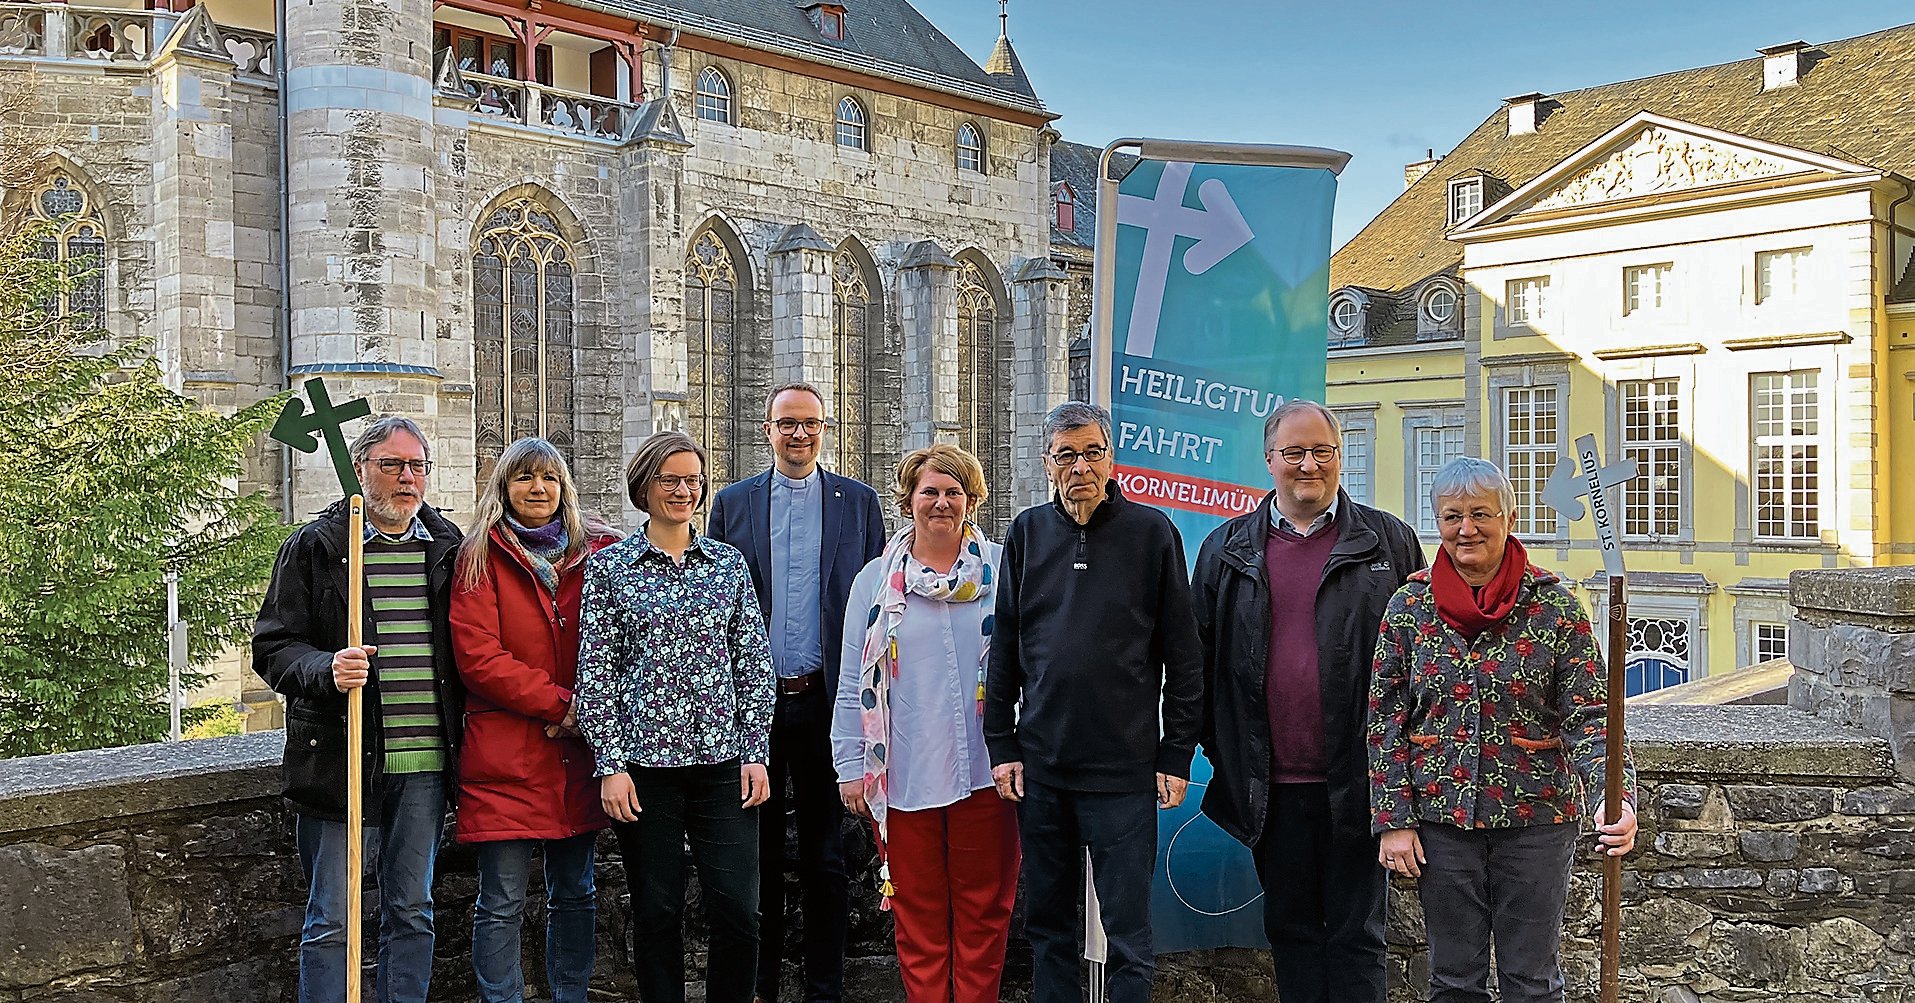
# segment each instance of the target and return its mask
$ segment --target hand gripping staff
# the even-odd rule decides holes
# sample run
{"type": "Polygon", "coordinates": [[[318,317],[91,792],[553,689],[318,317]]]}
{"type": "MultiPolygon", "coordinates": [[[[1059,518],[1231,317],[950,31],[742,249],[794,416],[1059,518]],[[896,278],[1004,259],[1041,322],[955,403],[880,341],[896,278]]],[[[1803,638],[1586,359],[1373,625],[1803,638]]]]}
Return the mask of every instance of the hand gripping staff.
{"type": "MultiPolygon", "coordinates": [[[[1571,522],[1582,519],[1584,507],[1576,498],[1587,495],[1609,585],[1607,644],[1605,650],[1607,669],[1604,817],[1599,821],[1606,825],[1618,822],[1624,799],[1624,710],[1626,686],[1624,655],[1628,641],[1626,576],[1615,520],[1618,516],[1609,503],[1609,490],[1639,475],[1634,459],[1603,466],[1594,435],[1585,433],[1576,440],[1575,456],[1562,456],[1546,484],[1541,499],[1571,522]]],[[[1600,1003],[1616,1003],[1619,989],[1621,856],[1604,855],[1600,978],[1600,1003]]]]}
{"type": "MultiPolygon", "coordinates": [[[[304,453],[316,452],[322,436],[344,493],[349,497],[347,631],[346,645],[354,648],[363,646],[364,568],[364,497],[348,453],[342,427],[345,422],[370,415],[370,403],[361,398],[333,406],[322,380],[313,377],[303,384],[313,404],[310,414],[298,396],[291,396],[269,433],[270,437],[304,453]]],[[[346,729],[346,780],[347,879],[345,994],[346,1003],[358,1003],[361,996],[362,968],[363,804],[364,686],[347,690],[346,729]]]]}

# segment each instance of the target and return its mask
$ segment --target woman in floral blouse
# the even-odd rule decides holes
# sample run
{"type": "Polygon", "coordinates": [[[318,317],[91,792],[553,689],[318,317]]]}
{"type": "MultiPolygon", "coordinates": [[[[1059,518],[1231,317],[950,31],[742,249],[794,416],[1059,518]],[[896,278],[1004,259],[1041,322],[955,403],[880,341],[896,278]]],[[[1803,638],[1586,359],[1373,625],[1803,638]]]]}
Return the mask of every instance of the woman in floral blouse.
{"type": "MultiPolygon", "coordinates": [[[[1557,576],[1530,563],[1521,543],[1510,535],[1516,516],[1514,491],[1502,471],[1485,460],[1466,457],[1450,461],[1435,476],[1431,494],[1442,547],[1432,569],[1414,574],[1390,601],[1376,651],[1369,712],[1371,800],[1383,867],[1417,880],[1429,935],[1431,1003],[1488,1001],[1489,944],[1494,940],[1503,1003],[1563,1000],[1559,947],[1570,870],[1583,818],[1601,819],[1601,804],[1584,813],[1591,796],[1601,797],[1606,751],[1606,676],[1587,614],[1557,576]]],[[[1637,820],[1626,802],[1616,824],[1596,826],[1605,852],[1621,856],[1633,847],[1637,820]]],[[[1633,767],[1624,784],[1633,803],[1633,767]]]]}
{"type": "Polygon", "coordinates": [[[583,593],[576,704],[578,725],[593,748],[602,806],[611,817],[624,861],[633,907],[632,935],[639,997],[643,1003],[682,1003],[684,997],[681,929],[684,901],[683,848],[690,844],[710,928],[705,998],[713,1003],[751,1003],[758,946],[758,821],[753,809],[769,795],[766,762],[775,696],[765,625],[740,551],[695,532],[691,520],[705,492],[705,453],[682,432],[660,432],[641,443],[627,470],[628,492],[635,506],[650,516],[644,532],[596,553],[587,564],[583,593]]]}

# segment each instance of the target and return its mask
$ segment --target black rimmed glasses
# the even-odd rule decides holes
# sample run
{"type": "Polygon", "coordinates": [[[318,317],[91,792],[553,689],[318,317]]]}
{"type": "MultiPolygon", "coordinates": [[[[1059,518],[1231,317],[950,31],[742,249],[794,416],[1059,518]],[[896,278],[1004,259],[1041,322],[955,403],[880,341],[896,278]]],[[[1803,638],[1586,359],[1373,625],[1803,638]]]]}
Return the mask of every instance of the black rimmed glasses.
{"type": "Polygon", "coordinates": [[[793,436],[801,429],[808,435],[815,436],[820,434],[831,426],[828,420],[815,418],[801,420],[789,418],[781,418],[767,422],[783,436],[793,436]]]}
{"type": "Polygon", "coordinates": [[[1338,456],[1338,447],[1329,445],[1321,445],[1309,448],[1294,446],[1271,451],[1287,463],[1294,466],[1300,466],[1306,456],[1312,458],[1320,465],[1328,464],[1338,456]]]}
{"type": "Polygon", "coordinates": [[[1048,454],[1047,459],[1054,466],[1060,469],[1068,469],[1073,467],[1081,460],[1094,464],[1100,462],[1110,454],[1109,447],[1099,445],[1090,447],[1080,452],[1067,449],[1048,454]]]}
{"type": "Polygon", "coordinates": [[[403,470],[409,470],[417,476],[427,476],[433,468],[433,461],[422,459],[379,458],[370,461],[380,472],[389,476],[396,476],[403,470]]]}

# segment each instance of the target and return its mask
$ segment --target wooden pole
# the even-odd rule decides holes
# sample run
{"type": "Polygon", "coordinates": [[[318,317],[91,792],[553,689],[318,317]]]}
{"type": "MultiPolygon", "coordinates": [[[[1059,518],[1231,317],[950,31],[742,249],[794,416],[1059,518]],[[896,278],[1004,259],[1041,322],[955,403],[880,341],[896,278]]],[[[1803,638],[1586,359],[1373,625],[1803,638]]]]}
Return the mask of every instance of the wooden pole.
{"type": "MultiPolygon", "coordinates": [[[[347,694],[346,725],[346,814],[347,876],[345,992],[345,1003],[360,1003],[362,979],[362,899],[364,864],[363,855],[363,707],[365,686],[351,688],[347,694]]],[[[347,646],[360,648],[363,643],[364,567],[364,497],[355,493],[350,499],[348,575],[347,646]]]]}
{"type": "MultiPolygon", "coordinates": [[[[1624,716],[1626,685],[1624,660],[1628,641],[1626,575],[1610,574],[1609,579],[1609,626],[1606,650],[1607,665],[1605,777],[1603,824],[1611,824],[1619,820],[1624,800],[1625,727],[1624,716]]],[[[1619,990],[1620,948],[1620,902],[1622,857],[1605,854],[1603,862],[1602,941],[1601,949],[1600,994],[1601,1003],[1617,1003],[1619,990]]]]}

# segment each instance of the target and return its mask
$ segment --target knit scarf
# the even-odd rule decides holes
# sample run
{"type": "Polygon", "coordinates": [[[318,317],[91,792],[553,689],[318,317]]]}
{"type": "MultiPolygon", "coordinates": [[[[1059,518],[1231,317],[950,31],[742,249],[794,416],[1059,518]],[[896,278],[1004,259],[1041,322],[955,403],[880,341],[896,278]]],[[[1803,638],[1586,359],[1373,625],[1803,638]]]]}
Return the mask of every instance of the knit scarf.
{"type": "Polygon", "coordinates": [[[1439,616],[1467,639],[1472,640],[1491,627],[1507,618],[1514,610],[1518,591],[1528,564],[1526,550],[1518,539],[1510,535],[1500,564],[1493,577],[1478,590],[1468,584],[1456,569],[1447,551],[1439,549],[1431,574],[1431,583],[1439,616]]]}
{"type": "MultiPolygon", "coordinates": [[[[890,877],[887,849],[888,764],[891,730],[890,686],[901,670],[896,633],[905,613],[907,594],[947,603],[989,602],[995,573],[983,554],[982,535],[975,525],[967,523],[956,562],[949,573],[938,573],[911,557],[915,528],[908,525],[891,538],[880,559],[883,572],[878,593],[868,613],[867,630],[862,650],[860,702],[864,737],[864,795],[875,829],[880,865],[881,911],[889,911],[894,890],[890,877]]],[[[977,666],[976,705],[981,717],[983,710],[985,668],[994,618],[988,612],[982,619],[982,653],[977,666]]]]}
{"type": "Polygon", "coordinates": [[[562,519],[555,519],[537,528],[526,528],[509,514],[504,517],[510,531],[506,537],[524,558],[534,575],[547,592],[556,597],[558,590],[558,563],[567,549],[568,539],[562,519]]]}

